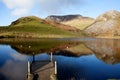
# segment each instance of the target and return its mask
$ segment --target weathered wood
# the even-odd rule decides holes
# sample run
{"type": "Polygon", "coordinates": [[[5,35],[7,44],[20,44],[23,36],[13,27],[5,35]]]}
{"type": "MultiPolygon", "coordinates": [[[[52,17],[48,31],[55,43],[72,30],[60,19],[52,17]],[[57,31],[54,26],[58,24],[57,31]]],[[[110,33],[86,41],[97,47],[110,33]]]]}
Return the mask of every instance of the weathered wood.
{"type": "Polygon", "coordinates": [[[57,62],[55,60],[55,74],[57,74],[57,62]]]}
{"type": "Polygon", "coordinates": [[[53,61],[36,61],[32,63],[31,66],[31,75],[33,75],[29,77],[32,77],[28,80],[56,80],[56,77],[55,73],[56,75],[55,70],[55,65],[53,61]]]}
{"type": "Polygon", "coordinates": [[[53,56],[52,51],[51,53],[51,59],[50,59],[52,62],[53,56]]]}

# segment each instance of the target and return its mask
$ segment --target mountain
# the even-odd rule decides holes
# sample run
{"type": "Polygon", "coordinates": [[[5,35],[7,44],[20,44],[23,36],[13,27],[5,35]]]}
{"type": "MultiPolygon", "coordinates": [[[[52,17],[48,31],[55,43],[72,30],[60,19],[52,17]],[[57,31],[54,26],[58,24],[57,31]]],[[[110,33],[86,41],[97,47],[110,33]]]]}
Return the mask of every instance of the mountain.
{"type": "Polygon", "coordinates": [[[82,30],[89,25],[94,22],[94,19],[89,17],[84,17],[81,15],[68,15],[60,16],[52,15],[47,17],[46,16],[46,20],[51,21],[58,22],[56,23],[61,23],[66,25],[73,26],[81,30],[82,30]]]}
{"type": "Polygon", "coordinates": [[[4,37],[2,38],[7,37],[17,37],[32,38],[57,38],[72,37],[76,37],[81,36],[81,34],[80,30],[74,27],[69,26],[54,22],[49,21],[39,18],[35,16],[26,16],[28,17],[23,17],[16,20],[12,22],[9,26],[5,27],[0,27],[0,36],[1,38],[4,37]]]}
{"type": "Polygon", "coordinates": [[[97,17],[97,20],[96,18],[95,22],[85,29],[85,32],[90,35],[100,37],[119,37],[120,35],[120,12],[118,11],[112,10],[107,12],[106,12],[103,14],[97,17]]]}
{"type": "Polygon", "coordinates": [[[71,20],[76,18],[83,17],[80,15],[68,15],[60,16],[53,15],[46,17],[46,20],[54,21],[55,22],[60,22],[58,23],[71,20]]]}
{"type": "Polygon", "coordinates": [[[46,24],[56,27],[60,28],[64,30],[76,32],[77,31],[79,31],[77,28],[65,25],[54,22],[49,21],[39,18],[35,16],[27,16],[29,17],[24,17],[20,18],[17,20],[11,23],[11,25],[14,25],[15,26],[19,24],[20,26],[21,22],[23,26],[24,23],[29,23],[27,22],[31,23],[32,22],[33,23],[38,22],[36,23],[46,24]]]}

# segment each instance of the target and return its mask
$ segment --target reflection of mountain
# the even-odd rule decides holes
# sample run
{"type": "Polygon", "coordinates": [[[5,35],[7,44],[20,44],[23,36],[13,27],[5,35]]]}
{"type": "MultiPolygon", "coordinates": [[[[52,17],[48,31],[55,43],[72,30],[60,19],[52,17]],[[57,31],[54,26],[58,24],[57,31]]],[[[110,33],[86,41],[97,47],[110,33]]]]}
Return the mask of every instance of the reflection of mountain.
{"type": "Polygon", "coordinates": [[[4,44],[8,44],[12,46],[11,47],[20,53],[30,55],[44,53],[44,52],[49,53],[53,52],[53,54],[58,55],[68,56],[72,56],[77,57],[83,55],[87,55],[91,53],[91,51],[85,47],[82,43],[83,42],[77,41],[73,41],[61,40],[45,39],[41,39],[35,40],[37,39],[33,40],[28,40],[24,39],[26,40],[10,40],[12,41],[8,40],[4,40],[0,42],[0,43],[4,44]]]}
{"type": "Polygon", "coordinates": [[[38,43],[37,41],[37,43],[35,42],[28,45],[24,44],[26,45],[23,44],[19,45],[11,45],[12,48],[21,53],[28,54],[37,54],[46,52],[49,53],[54,52],[58,50],[65,49],[63,48],[74,46],[78,44],[77,42],[49,42],[43,41],[38,43]]]}
{"type": "Polygon", "coordinates": [[[95,53],[96,57],[100,59],[109,64],[114,64],[120,62],[120,40],[116,40],[118,39],[114,40],[110,39],[111,40],[107,39],[95,39],[93,40],[87,41],[86,40],[85,45],[95,53]]]}
{"type": "Polygon", "coordinates": [[[2,42],[3,44],[7,44],[11,45],[12,48],[21,53],[26,54],[34,54],[32,53],[37,54],[45,52],[49,52],[47,53],[53,52],[57,50],[58,50],[68,47],[74,46],[80,43],[76,42],[72,42],[66,41],[62,40],[64,41],[58,40],[45,39],[41,39],[37,40],[36,39],[30,40],[22,39],[24,40],[18,40],[20,41],[16,40],[12,41],[14,40],[9,41],[11,40],[8,41],[7,39],[7,41],[3,40],[2,42]]]}
{"type": "Polygon", "coordinates": [[[68,47],[65,49],[59,51],[54,54],[57,55],[61,55],[68,56],[71,57],[69,56],[74,57],[72,56],[77,57],[84,55],[89,55],[93,52],[91,50],[86,47],[85,46],[82,42],[81,44],[75,45],[77,46],[68,47]]]}

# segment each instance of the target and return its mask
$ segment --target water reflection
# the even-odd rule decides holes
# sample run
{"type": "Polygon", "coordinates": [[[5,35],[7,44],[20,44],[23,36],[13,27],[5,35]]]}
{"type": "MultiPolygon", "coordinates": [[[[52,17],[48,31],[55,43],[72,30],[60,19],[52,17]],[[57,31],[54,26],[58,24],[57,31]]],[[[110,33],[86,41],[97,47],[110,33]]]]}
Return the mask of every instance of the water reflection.
{"type": "Polygon", "coordinates": [[[54,40],[50,39],[30,40],[18,40],[14,39],[12,40],[8,39],[10,40],[0,40],[0,45],[1,43],[0,50],[1,50],[0,55],[0,80],[25,80],[26,76],[27,69],[27,59],[32,60],[32,59],[34,55],[36,60],[46,60],[50,59],[50,54],[51,52],[54,54],[53,59],[57,61],[58,65],[58,80],[103,80],[114,79],[112,78],[120,79],[120,40],[116,40],[100,39],[88,39],[80,40],[82,39],[72,40],[58,40],[60,39],[54,40]],[[110,64],[115,64],[113,65],[108,65],[110,64]],[[11,73],[12,71],[12,75],[11,73]]]}
{"type": "Polygon", "coordinates": [[[1,49],[0,54],[0,80],[23,80],[27,77],[25,76],[27,71],[26,72],[27,68],[27,62],[26,64],[27,57],[17,53],[16,51],[12,50],[11,50],[10,46],[5,46],[1,45],[0,48],[1,49]]]}
{"type": "Polygon", "coordinates": [[[85,42],[85,44],[88,48],[92,50],[96,56],[96,57],[105,62],[109,64],[113,64],[120,63],[120,40],[114,39],[109,40],[107,39],[93,39],[95,40],[90,40],[85,42]]]}
{"type": "Polygon", "coordinates": [[[56,40],[52,39],[54,40],[48,39],[38,39],[40,40],[32,39],[27,39],[29,40],[25,39],[19,40],[14,39],[13,41],[12,39],[6,40],[7,39],[3,40],[5,39],[1,40],[0,41],[1,44],[6,44],[11,45],[11,49],[12,48],[18,52],[22,54],[24,54],[28,55],[26,54],[30,55],[35,54],[39,54],[44,52],[51,53],[49,52],[54,52],[58,50],[64,49],[70,47],[78,45],[80,42],[76,41],[61,40],[56,40]]]}

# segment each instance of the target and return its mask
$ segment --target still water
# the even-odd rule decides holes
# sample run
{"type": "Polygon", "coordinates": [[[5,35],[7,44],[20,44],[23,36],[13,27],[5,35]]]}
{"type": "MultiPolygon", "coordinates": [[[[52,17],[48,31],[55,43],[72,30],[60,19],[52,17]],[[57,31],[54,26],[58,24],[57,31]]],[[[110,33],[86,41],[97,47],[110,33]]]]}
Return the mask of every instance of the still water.
{"type": "Polygon", "coordinates": [[[83,39],[46,39],[28,40],[18,39],[20,40],[14,39],[4,39],[0,40],[0,80],[26,80],[27,76],[27,62],[28,60],[32,62],[33,58],[34,55],[35,59],[36,60],[48,60],[50,59],[50,55],[51,51],[54,55],[53,56],[53,60],[58,62],[57,63],[58,72],[57,76],[58,80],[120,80],[120,40],[106,39],[92,39],[87,38],[83,39]]]}

